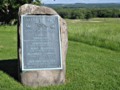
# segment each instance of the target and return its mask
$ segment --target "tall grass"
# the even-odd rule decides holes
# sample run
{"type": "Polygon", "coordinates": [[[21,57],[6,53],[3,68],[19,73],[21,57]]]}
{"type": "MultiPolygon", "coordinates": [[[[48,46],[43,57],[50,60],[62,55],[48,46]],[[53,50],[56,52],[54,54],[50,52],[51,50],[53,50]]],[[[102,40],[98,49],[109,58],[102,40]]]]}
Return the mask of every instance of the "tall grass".
{"type": "Polygon", "coordinates": [[[105,48],[117,51],[120,51],[120,19],[118,18],[110,18],[104,19],[106,18],[99,19],[101,18],[98,18],[94,19],[90,19],[89,21],[83,20],[67,20],[68,25],[69,39],[70,40],[86,43],[92,45],[105,48]]]}

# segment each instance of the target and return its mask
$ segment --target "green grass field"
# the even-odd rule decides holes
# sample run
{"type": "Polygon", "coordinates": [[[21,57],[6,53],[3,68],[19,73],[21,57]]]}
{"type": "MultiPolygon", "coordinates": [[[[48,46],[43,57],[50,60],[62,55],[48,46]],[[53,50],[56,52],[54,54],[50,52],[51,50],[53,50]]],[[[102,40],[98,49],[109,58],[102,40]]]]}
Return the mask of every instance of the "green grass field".
{"type": "Polygon", "coordinates": [[[114,19],[110,18],[105,18],[107,19],[104,18],[100,19],[98,18],[94,18],[96,19],[92,19],[88,21],[74,20],[67,20],[69,27],[69,40],[82,42],[87,44],[96,46],[109,49],[117,51],[120,51],[120,19],[118,18],[114,19]]]}
{"type": "Polygon", "coordinates": [[[0,26],[0,90],[120,90],[120,38],[120,19],[112,19],[110,18],[106,19],[102,19],[96,18],[88,21],[84,20],[66,20],[68,24],[69,41],[69,45],[68,50],[67,59],[66,84],[58,86],[40,87],[35,89],[30,87],[24,86],[21,84],[15,79],[17,75],[17,46],[17,33],[16,26],[0,26]]]}

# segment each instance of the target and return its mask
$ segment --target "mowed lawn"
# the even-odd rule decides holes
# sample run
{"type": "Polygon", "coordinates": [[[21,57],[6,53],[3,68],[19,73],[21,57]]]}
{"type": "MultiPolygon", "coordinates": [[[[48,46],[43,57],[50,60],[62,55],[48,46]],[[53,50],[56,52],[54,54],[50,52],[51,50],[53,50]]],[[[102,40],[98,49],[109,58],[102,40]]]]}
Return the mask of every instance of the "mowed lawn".
{"type": "Polygon", "coordinates": [[[85,20],[66,20],[68,24],[69,42],[69,44],[67,58],[66,82],[64,85],[54,86],[45,87],[33,88],[25,86],[24,86],[19,82],[15,79],[17,79],[17,31],[16,26],[0,26],[0,90],[120,90],[120,19],[112,19],[110,18],[106,19],[102,18],[104,19],[94,18],[96,19],[91,19],[87,21],[85,20]]]}

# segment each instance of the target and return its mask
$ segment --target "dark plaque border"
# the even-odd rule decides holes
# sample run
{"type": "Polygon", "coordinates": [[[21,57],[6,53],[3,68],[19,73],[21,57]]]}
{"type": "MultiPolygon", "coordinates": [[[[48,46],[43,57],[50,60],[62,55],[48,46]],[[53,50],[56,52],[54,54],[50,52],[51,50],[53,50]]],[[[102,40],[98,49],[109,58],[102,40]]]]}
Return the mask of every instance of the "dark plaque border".
{"type": "Polygon", "coordinates": [[[57,70],[62,69],[62,55],[61,42],[60,28],[60,24],[59,20],[60,22],[59,17],[58,15],[21,15],[21,42],[22,46],[21,44],[22,54],[22,70],[24,71],[28,71],[41,70],[57,70]],[[42,16],[49,17],[47,16],[52,17],[57,17],[58,21],[57,24],[59,28],[58,27],[59,32],[58,36],[59,34],[59,45],[60,43],[59,47],[58,47],[60,52],[58,53],[60,54],[59,58],[60,56],[59,60],[61,61],[59,61],[60,63],[59,67],[49,68],[40,68],[42,67],[36,68],[25,68],[25,63],[24,65],[25,61],[24,55],[25,51],[24,53],[24,47],[25,43],[23,42],[25,42],[23,36],[24,38],[23,28],[23,24],[26,24],[23,19],[25,17],[38,17],[42,16]]]}

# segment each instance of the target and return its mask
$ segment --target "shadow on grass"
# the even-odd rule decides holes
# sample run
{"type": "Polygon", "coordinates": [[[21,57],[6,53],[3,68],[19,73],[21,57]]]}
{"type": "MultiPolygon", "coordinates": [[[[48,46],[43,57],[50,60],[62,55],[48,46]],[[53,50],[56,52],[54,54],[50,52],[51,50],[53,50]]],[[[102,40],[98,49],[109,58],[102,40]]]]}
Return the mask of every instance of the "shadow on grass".
{"type": "Polygon", "coordinates": [[[12,77],[16,80],[18,81],[18,63],[17,59],[10,59],[8,60],[0,60],[0,70],[6,73],[12,77]]]}

